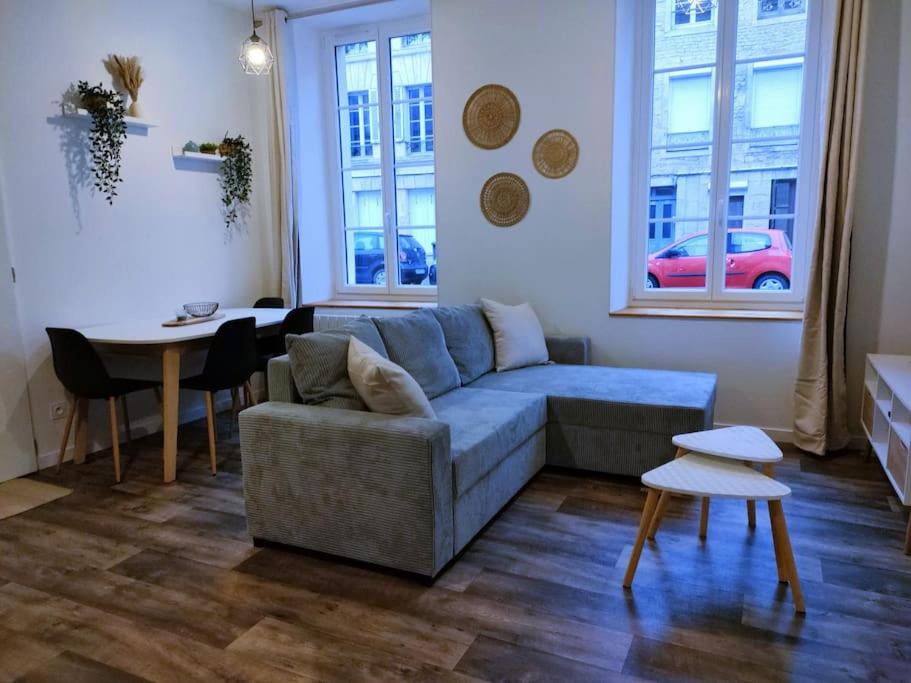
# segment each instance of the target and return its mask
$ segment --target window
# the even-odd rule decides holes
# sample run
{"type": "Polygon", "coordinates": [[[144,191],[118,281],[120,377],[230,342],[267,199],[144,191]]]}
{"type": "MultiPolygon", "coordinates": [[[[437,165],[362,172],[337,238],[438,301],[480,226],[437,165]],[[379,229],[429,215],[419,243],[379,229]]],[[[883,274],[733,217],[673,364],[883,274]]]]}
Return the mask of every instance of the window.
{"type": "Polygon", "coordinates": [[[333,146],[332,157],[337,158],[339,245],[337,288],[340,294],[370,292],[375,295],[435,296],[435,281],[431,283],[431,267],[435,265],[435,216],[434,147],[430,32],[400,24],[378,26],[353,35],[337,34],[330,36],[327,59],[335,86],[333,116],[339,144],[333,146]]]}
{"type": "Polygon", "coordinates": [[[677,27],[711,22],[712,18],[712,9],[710,0],[687,0],[681,3],[674,0],[669,0],[674,3],[673,23],[677,27]]]}
{"type": "Polygon", "coordinates": [[[805,13],[805,0],[759,0],[758,5],[758,19],[766,19],[772,17],[787,15],[800,14],[805,13]]]}
{"type": "Polygon", "coordinates": [[[818,115],[816,98],[821,13],[783,1],[778,9],[796,14],[786,24],[756,21],[757,0],[718,0],[713,6],[712,24],[698,36],[675,31],[662,18],[673,14],[676,23],[685,14],[695,23],[695,9],[683,14],[677,0],[654,0],[636,3],[642,35],[638,75],[641,121],[634,149],[634,236],[630,241],[631,301],[632,305],[677,307],[681,301],[693,301],[700,307],[799,308],[806,279],[807,243],[815,196],[812,167],[819,163],[814,128],[818,115]]]}

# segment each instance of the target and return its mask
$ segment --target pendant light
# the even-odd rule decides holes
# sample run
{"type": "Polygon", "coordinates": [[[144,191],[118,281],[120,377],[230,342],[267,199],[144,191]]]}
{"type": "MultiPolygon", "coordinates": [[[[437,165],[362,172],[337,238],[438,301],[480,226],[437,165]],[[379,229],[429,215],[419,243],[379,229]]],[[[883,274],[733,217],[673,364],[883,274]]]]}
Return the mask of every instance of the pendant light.
{"type": "Polygon", "coordinates": [[[267,43],[260,38],[256,32],[257,24],[254,13],[253,0],[251,0],[251,18],[253,26],[253,34],[244,41],[239,59],[244,69],[245,73],[253,75],[269,74],[274,62],[274,57],[267,43]]]}

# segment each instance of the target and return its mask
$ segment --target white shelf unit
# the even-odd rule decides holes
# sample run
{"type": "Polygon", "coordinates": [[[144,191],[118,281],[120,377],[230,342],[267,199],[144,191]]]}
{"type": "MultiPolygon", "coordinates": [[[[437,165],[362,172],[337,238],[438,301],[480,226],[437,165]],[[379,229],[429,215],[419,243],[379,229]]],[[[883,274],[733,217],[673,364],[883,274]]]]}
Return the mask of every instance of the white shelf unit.
{"type": "MultiPolygon", "coordinates": [[[[911,505],[911,421],[911,356],[871,354],[866,359],[861,422],[872,449],[881,464],[901,503],[906,506],[911,505]]],[[[909,520],[904,551],[911,555],[911,520],[909,520]]]]}
{"type": "MultiPolygon", "coordinates": [[[[128,128],[141,129],[148,129],[158,127],[158,124],[152,122],[144,119],[128,116],[124,116],[124,121],[128,128]]],[[[65,113],[65,116],[77,119],[91,120],[91,114],[85,109],[79,108],[65,113]]]]}
{"type": "Polygon", "coordinates": [[[226,157],[216,154],[211,154],[199,152],[191,152],[185,151],[180,147],[172,147],[172,157],[176,159],[188,159],[196,161],[207,162],[215,164],[219,164],[223,162],[226,157]]]}

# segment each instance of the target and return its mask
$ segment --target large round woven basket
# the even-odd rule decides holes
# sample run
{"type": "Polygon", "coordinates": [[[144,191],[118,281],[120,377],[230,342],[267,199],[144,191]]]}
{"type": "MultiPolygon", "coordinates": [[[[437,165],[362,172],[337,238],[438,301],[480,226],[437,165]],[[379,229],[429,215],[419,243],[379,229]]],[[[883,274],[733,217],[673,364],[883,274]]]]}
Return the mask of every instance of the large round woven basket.
{"type": "Polygon", "coordinates": [[[467,137],[473,144],[484,149],[495,149],[503,146],[510,141],[518,129],[520,118],[520,108],[518,100],[512,91],[502,85],[488,84],[479,88],[468,98],[463,113],[463,127],[467,137]]]}
{"type": "Polygon", "coordinates": [[[548,178],[560,178],[566,176],[575,168],[579,154],[579,147],[577,141],[568,131],[561,129],[553,129],[543,134],[534,145],[532,157],[535,168],[544,176],[548,178]]]}
{"type": "Polygon", "coordinates": [[[527,213],[530,202],[530,196],[528,188],[523,179],[514,173],[500,173],[491,177],[485,182],[480,195],[480,204],[482,212],[487,220],[494,225],[500,227],[511,227],[523,219],[527,213]]]}

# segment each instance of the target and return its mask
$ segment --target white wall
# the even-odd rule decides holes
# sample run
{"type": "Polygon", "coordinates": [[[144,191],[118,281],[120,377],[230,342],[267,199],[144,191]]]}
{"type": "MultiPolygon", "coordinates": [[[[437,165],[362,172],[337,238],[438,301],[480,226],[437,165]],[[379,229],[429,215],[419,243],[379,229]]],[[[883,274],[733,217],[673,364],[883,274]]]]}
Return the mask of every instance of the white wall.
{"type": "MultiPolygon", "coordinates": [[[[16,287],[30,379],[30,393],[39,453],[52,453],[58,445],[61,423],[50,421],[49,403],[64,398],[52,368],[44,326],[82,326],[131,317],[168,317],[184,301],[211,299],[228,306],[248,305],[258,296],[272,294],[277,282],[268,206],[266,124],[267,81],[244,75],[236,59],[242,40],[250,33],[249,14],[205,0],[28,0],[0,0],[0,39],[4,56],[0,70],[0,171],[11,250],[19,281],[16,287]],[[112,208],[78,176],[79,162],[85,159],[85,124],[58,118],[60,97],[71,83],[83,79],[110,87],[111,80],[101,61],[110,53],[140,55],[147,78],[139,96],[147,117],[160,125],[144,135],[131,134],[123,147],[122,186],[112,208]],[[244,228],[229,233],[222,222],[216,174],[175,168],[169,148],[189,140],[220,140],[226,131],[245,135],[252,142],[254,158],[254,207],[244,228]]],[[[159,423],[153,398],[135,398],[131,415],[157,430],[159,423]]],[[[93,406],[93,434],[98,446],[108,444],[101,407],[93,406]]],[[[192,408],[194,395],[185,395],[181,404],[192,408]]]]}
{"type": "Polygon", "coordinates": [[[558,3],[551,0],[432,0],[432,16],[437,147],[437,204],[440,304],[462,303],[486,296],[509,302],[531,301],[548,332],[590,335],[596,363],[717,372],[719,379],[716,420],[723,423],[748,423],[789,432],[792,425],[792,398],[801,326],[795,322],[645,319],[609,317],[610,277],[614,2],[583,0],[558,3]],[[500,150],[484,151],[470,144],[460,125],[464,101],[479,85],[502,82],[516,93],[522,108],[520,129],[511,142],[500,150]],[[512,229],[499,229],[486,222],[479,209],[478,194],[486,178],[499,171],[518,172],[529,185],[532,205],[526,218],[512,229]],[[539,135],[553,127],[567,128],[579,141],[581,151],[577,168],[563,180],[548,180],[536,173],[531,162],[531,148],[539,135]]]}

